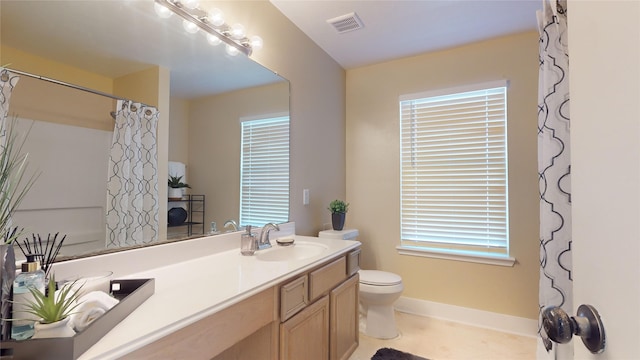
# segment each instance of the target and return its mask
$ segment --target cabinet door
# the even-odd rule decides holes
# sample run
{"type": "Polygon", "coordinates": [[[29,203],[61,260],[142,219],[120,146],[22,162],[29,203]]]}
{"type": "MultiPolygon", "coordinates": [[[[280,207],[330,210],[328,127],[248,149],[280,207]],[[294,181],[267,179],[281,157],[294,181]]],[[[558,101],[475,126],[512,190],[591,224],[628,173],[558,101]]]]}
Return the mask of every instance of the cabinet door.
{"type": "Polygon", "coordinates": [[[329,296],[325,296],[320,299],[280,325],[280,354],[282,360],[325,360],[329,358],[329,296]]]}
{"type": "Polygon", "coordinates": [[[308,301],[307,276],[306,274],[282,286],[280,291],[281,311],[281,321],[286,321],[306,306],[308,301]]]}
{"type": "Polygon", "coordinates": [[[359,342],[359,276],[357,273],[335,289],[331,291],[330,296],[331,325],[330,342],[330,360],[348,359],[358,346],[359,342]]]}

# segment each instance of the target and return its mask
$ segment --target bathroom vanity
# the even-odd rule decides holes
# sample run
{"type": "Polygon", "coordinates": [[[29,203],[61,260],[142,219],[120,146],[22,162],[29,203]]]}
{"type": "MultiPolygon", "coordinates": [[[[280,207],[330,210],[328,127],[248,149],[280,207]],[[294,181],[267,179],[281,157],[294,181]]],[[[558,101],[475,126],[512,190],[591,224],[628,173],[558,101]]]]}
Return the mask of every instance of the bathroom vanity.
{"type": "MultiPolygon", "coordinates": [[[[103,267],[116,267],[114,276],[118,278],[155,278],[156,293],[82,355],[79,359],[109,359],[113,358],[138,359],[179,358],[204,359],[347,359],[358,345],[358,278],[360,242],[295,236],[295,245],[281,248],[272,240],[273,248],[259,251],[253,256],[242,256],[239,249],[241,232],[209,237],[169,244],[113,254],[67,263],[61,263],[57,272],[75,272],[89,265],[96,270],[103,267]]],[[[281,232],[271,234],[273,239],[293,235],[293,227],[281,226],[281,232]]]]}

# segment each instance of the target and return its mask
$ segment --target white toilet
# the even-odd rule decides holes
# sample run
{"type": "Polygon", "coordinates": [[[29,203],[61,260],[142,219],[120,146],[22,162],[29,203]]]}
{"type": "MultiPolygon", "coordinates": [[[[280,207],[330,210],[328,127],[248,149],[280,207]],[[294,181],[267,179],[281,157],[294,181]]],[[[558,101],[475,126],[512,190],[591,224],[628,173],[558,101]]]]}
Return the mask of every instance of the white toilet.
{"type": "MultiPolygon", "coordinates": [[[[404,288],[401,277],[396,274],[388,272],[376,270],[360,270],[359,289],[360,313],[360,330],[368,336],[383,339],[390,339],[398,336],[393,305],[395,301],[399,298],[404,288]]],[[[339,231],[333,230],[320,231],[318,236],[321,238],[327,238],[351,240],[356,240],[359,233],[357,229],[339,231]]]]}
{"type": "Polygon", "coordinates": [[[382,339],[390,339],[398,336],[393,305],[400,296],[404,288],[401,277],[393,273],[375,270],[360,270],[359,290],[361,310],[361,331],[369,336],[382,339]]]}

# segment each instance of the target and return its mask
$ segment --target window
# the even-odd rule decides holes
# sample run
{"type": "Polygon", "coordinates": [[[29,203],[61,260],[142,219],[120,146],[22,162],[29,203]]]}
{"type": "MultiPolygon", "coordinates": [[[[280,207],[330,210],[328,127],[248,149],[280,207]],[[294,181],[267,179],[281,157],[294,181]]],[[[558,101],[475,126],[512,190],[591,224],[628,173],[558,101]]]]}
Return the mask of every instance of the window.
{"type": "Polygon", "coordinates": [[[401,143],[401,238],[400,253],[417,255],[458,258],[508,258],[509,253],[508,224],[506,81],[440,92],[408,95],[400,97],[401,143]]]}
{"type": "Polygon", "coordinates": [[[241,166],[240,215],[239,220],[241,225],[262,226],[267,223],[272,222],[278,223],[287,222],[289,217],[289,116],[279,117],[241,122],[241,166]]]}

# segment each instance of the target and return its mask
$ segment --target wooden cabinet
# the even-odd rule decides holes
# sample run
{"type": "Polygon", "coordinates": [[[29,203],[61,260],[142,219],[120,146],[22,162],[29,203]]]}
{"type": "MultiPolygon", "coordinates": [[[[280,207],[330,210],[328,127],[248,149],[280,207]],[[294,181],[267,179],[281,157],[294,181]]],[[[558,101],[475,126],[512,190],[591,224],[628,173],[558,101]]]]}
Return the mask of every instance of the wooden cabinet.
{"type": "Polygon", "coordinates": [[[320,299],[297,314],[285,322],[281,324],[280,331],[280,360],[326,360],[329,356],[329,296],[325,296],[320,299]]]}
{"type": "Polygon", "coordinates": [[[276,302],[277,296],[276,287],[273,287],[209,316],[122,357],[124,359],[210,359],[255,333],[261,335],[267,341],[258,341],[252,336],[252,343],[261,345],[262,359],[275,359],[278,349],[265,348],[270,344],[271,339],[277,337],[277,329],[270,325],[277,319],[276,302]],[[275,330],[275,334],[270,333],[275,330]]]}
{"type": "Polygon", "coordinates": [[[348,359],[359,344],[358,312],[359,278],[357,271],[359,267],[359,248],[309,272],[282,286],[281,291],[280,359],[315,359],[330,360],[348,359]],[[308,282],[308,305],[302,306],[300,290],[308,282]]]}
{"type": "Polygon", "coordinates": [[[359,248],[349,253],[341,255],[304,273],[297,275],[292,279],[265,290],[126,355],[123,359],[167,359],[264,360],[333,360],[348,359],[358,345],[358,320],[359,248]]]}
{"type": "Polygon", "coordinates": [[[305,274],[282,286],[280,292],[280,307],[281,321],[285,321],[305,307],[308,303],[308,296],[307,275],[305,274]]]}
{"type": "Polygon", "coordinates": [[[359,276],[356,272],[356,274],[330,292],[330,360],[346,360],[355,350],[358,346],[359,342],[359,276]]]}
{"type": "Polygon", "coordinates": [[[309,300],[313,301],[320,296],[327,293],[336,286],[346,279],[346,260],[345,256],[342,256],[328,264],[323,266],[316,270],[312,271],[309,275],[309,300]]]}
{"type": "Polygon", "coordinates": [[[347,265],[347,276],[351,276],[356,274],[360,269],[359,265],[360,263],[361,249],[357,249],[348,253],[346,257],[347,265]]]}

